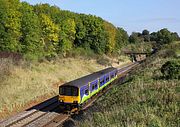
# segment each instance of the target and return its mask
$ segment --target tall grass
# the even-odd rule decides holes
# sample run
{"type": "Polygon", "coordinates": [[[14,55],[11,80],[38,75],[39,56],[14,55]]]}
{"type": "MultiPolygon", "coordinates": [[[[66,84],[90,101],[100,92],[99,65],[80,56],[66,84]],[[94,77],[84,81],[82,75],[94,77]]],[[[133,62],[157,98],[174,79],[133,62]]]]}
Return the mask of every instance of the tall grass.
{"type": "Polygon", "coordinates": [[[101,65],[97,63],[95,59],[89,59],[89,60],[82,58],[70,58],[58,59],[51,61],[44,61],[40,63],[35,62],[35,63],[24,61],[15,62],[11,59],[9,58],[5,58],[7,59],[0,59],[0,118],[3,118],[10,114],[11,114],[12,111],[17,111],[22,110],[22,107],[26,106],[26,104],[30,102],[38,99],[39,97],[44,96],[47,98],[58,94],[58,86],[64,83],[75,79],[80,77],[91,73],[102,69],[106,67],[106,65],[101,65]]]}

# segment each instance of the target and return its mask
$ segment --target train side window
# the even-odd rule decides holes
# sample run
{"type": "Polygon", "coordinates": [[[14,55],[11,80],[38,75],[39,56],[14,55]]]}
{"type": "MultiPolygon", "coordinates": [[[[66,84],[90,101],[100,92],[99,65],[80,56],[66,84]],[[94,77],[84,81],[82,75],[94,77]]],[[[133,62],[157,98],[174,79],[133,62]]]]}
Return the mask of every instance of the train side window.
{"type": "Polygon", "coordinates": [[[87,95],[89,95],[89,90],[87,88],[85,91],[86,96],[87,95]]]}
{"type": "Polygon", "coordinates": [[[92,88],[93,91],[95,89],[95,85],[93,83],[92,88]]]}
{"type": "Polygon", "coordinates": [[[109,81],[109,77],[107,77],[106,80],[106,82],[109,81]]]}
{"type": "Polygon", "coordinates": [[[114,78],[114,74],[113,75],[112,73],[111,78],[114,78]]]}
{"type": "Polygon", "coordinates": [[[117,71],[115,74],[116,77],[117,73],[117,71]]]}
{"type": "Polygon", "coordinates": [[[96,88],[97,88],[97,83],[93,86],[96,88]]]}
{"type": "Polygon", "coordinates": [[[104,84],[104,79],[99,83],[102,85],[104,84]]]}

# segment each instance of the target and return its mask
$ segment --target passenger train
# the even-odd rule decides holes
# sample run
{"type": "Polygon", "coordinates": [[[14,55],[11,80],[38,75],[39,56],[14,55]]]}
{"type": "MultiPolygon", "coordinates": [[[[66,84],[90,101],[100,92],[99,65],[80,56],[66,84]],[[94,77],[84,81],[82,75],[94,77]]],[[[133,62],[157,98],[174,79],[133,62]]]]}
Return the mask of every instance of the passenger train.
{"type": "Polygon", "coordinates": [[[79,109],[83,106],[83,104],[89,101],[93,96],[97,94],[101,91],[113,81],[117,78],[117,72],[118,72],[116,68],[111,67],[94,73],[83,77],[70,82],[64,84],[59,87],[59,103],[64,106],[66,110],[79,109]]]}

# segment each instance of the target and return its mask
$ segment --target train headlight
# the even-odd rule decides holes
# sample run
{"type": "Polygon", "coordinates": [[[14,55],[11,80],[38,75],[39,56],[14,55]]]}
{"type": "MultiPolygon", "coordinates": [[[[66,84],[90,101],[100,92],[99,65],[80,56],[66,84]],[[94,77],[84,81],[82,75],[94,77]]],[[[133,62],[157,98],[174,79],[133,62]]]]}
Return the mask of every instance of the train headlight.
{"type": "Polygon", "coordinates": [[[63,102],[63,100],[59,100],[59,102],[63,102]]]}

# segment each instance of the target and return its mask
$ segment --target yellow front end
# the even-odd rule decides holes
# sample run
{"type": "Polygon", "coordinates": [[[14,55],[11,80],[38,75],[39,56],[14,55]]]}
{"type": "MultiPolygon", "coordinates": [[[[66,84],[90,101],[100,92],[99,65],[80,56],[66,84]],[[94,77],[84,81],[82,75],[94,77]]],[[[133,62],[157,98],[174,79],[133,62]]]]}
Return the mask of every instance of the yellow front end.
{"type": "Polygon", "coordinates": [[[80,96],[69,96],[59,95],[59,101],[63,103],[71,103],[69,104],[74,103],[80,103],[80,96]]]}

